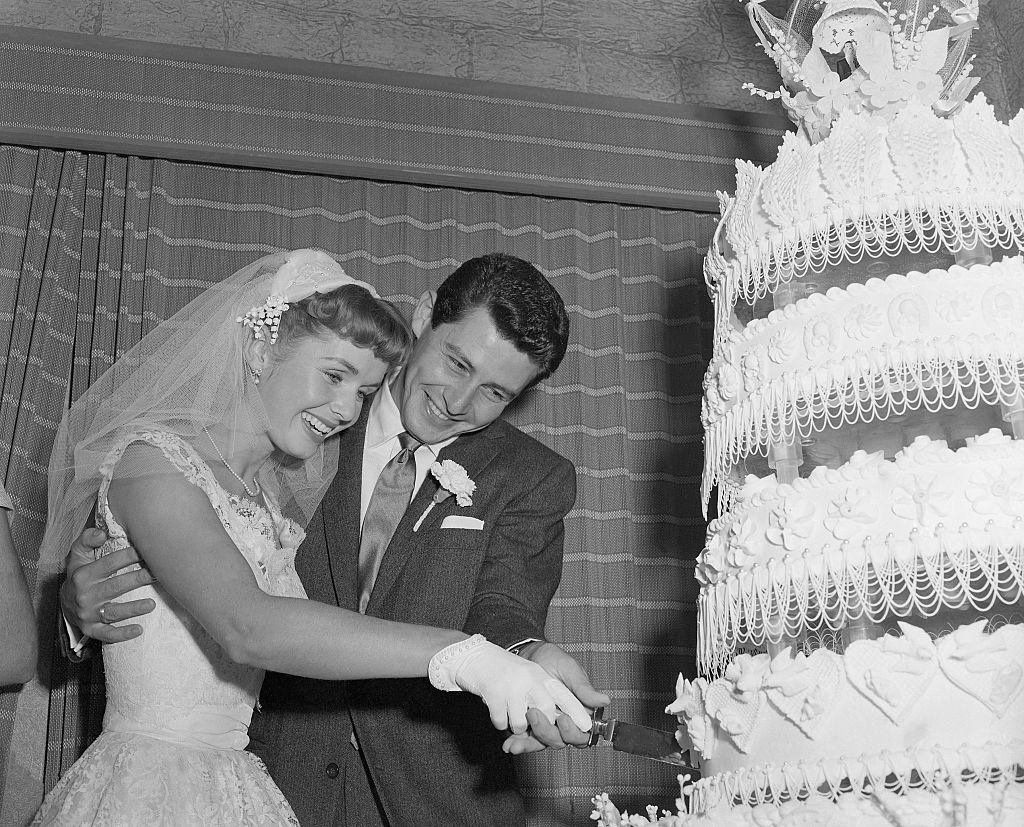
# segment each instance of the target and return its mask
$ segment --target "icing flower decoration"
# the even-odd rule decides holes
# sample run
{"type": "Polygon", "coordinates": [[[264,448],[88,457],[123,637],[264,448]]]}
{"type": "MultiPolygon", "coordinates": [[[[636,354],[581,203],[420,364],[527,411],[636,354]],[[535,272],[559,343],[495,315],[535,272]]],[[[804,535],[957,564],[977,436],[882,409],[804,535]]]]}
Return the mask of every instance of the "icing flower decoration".
{"type": "Polygon", "coordinates": [[[704,701],[704,697],[709,685],[706,679],[698,678],[691,682],[680,674],[677,679],[676,688],[677,698],[665,710],[667,714],[675,715],[678,721],[685,726],[692,745],[706,758],[710,757],[714,744],[713,722],[707,715],[704,701]]]}
{"type": "Polygon", "coordinates": [[[666,714],[675,715],[681,722],[684,717],[692,717],[703,713],[704,709],[702,687],[706,687],[707,683],[705,679],[698,678],[692,682],[688,680],[680,672],[676,684],[677,699],[669,704],[665,710],[666,714]]]}
{"type": "Polygon", "coordinates": [[[727,559],[729,564],[737,568],[741,568],[749,562],[756,558],[757,554],[758,533],[753,520],[739,520],[733,524],[729,539],[727,559]]]}
{"type": "Polygon", "coordinates": [[[726,561],[726,544],[724,533],[719,531],[708,539],[705,550],[698,558],[695,570],[695,576],[701,585],[707,585],[717,581],[719,574],[723,571],[726,561]]]}
{"type": "Polygon", "coordinates": [[[796,694],[805,690],[811,682],[807,655],[801,651],[794,652],[789,648],[785,648],[770,661],[769,676],[766,677],[765,686],[785,688],[788,695],[796,694]]]}
{"type": "Polygon", "coordinates": [[[952,460],[954,455],[944,440],[934,439],[921,435],[915,438],[911,444],[903,448],[895,457],[895,462],[902,467],[906,467],[911,464],[923,465],[933,463],[947,463],[952,460]]]}
{"type": "Polygon", "coordinates": [[[413,532],[417,531],[425,519],[435,506],[454,495],[459,506],[463,507],[472,506],[472,495],[476,489],[476,484],[469,476],[465,468],[452,460],[445,460],[432,463],[430,470],[432,475],[438,480],[440,487],[424,511],[417,520],[413,527],[413,532]]]}
{"type": "MultiPolygon", "coordinates": [[[[681,817],[663,809],[659,817],[658,807],[649,804],[645,809],[646,815],[630,814],[626,811],[620,811],[614,804],[607,793],[600,793],[592,798],[591,802],[594,807],[590,817],[592,821],[596,822],[595,827],[683,827],[683,822],[681,817]]],[[[683,798],[678,798],[677,806],[681,812],[683,808],[683,798]]],[[[680,776],[681,783],[686,781],[690,776],[680,776]]]]}
{"type": "Polygon", "coordinates": [[[928,671],[929,666],[936,658],[935,644],[927,632],[919,627],[900,621],[896,624],[904,634],[902,636],[886,635],[881,638],[881,647],[883,651],[902,655],[902,660],[893,667],[894,671],[912,674],[923,674],[928,671]]]}
{"type": "Polygon", "coordinates": [[[827,134],[832,121],[842,112],[848,110],[859,111],[862,105],[856,96],[856,81],[853,77],[842,80],[831,68],[819,49],[813,47],[805,57],[799,73],[805,88],[791,97],[782,99],[784,107],[801,123],[813,140],[827,134]]]}
{"type": "Polygon", "coordinates": [[[753,655],[744,653],[737,656],[729,665],[724,674],[726,681],[732,682],[734,686],[734,692],[740,695],[755,693],[760,690],[771,669],[771,657],[766,654],[753,655]]]}
{"type": "Polygon", "coordinates": [[[883,318],[878,308],[870,304],[859,304],[849,312],[844,323],[844,330],[851,339],[860,342],[873,338],[881,330],[883,323],[883,318]]]}
{"type": "Polygon", "coordinates": [[[845,111],[860,112],[863,106],[857,95],[857,79],[850,78],[840,81],[838,75],[830,71],[824,78],[820,86],[812,87],[814,93],[820,96],[813,104],[813,108],[820,116],[821,121],[826,127],[845,111]]]}
{"type": "Polygon", "coordinates": [[[1018,515],[1024,502],[1024,481],[1020,473],[1013,473],[1000,465],[978,471],[968,479],[965,494],[977,513],[983,515],[1001,514],[1011,517],[1018,515]]]}
{"type": "Polygon", "coordinates": [[[796,551],[811,534],[813,530],[814,507],[811,502],[801,497],[790,497],[769,514],[769,527],[765,535],[772,544],[785,547],[788,551],[796,551]]]}
{"type": "Polygon", "coordinates": [[[857,450],[851,456],[847,464],[850,469],[859,471],[861,475],[866,477],[872,473],[880,473],[881,469],[885,464],[884,453],[880,451],[869,452],[862,450],[857,450]]]}
{"type": "Polygon", "coordinates": [[[982,299],[982,308],[985,319],[990,326],[1008,330],[1013,329],[1015,330],[1021,316],[1020,307],[1020,299],[1016,290],[998,286],[988,290],[982,299]]]}
{"type": "Polygon", "coordinates": [[[847,540],[853,537],[857,532],[875,521],[870,490],[863,487],[849,487],[838,497],[830,502],[824,522],[825,526],[838,540],[847,540]]]}
{"type": "Polygon", "coordinates": [[[970,315],[972,304],[970,297],[956,291],[950,291],[940,295],[935,304],[935,311],[940,320],[947,324],[959,323],[970,315]]]}
{"type": "MultiPolygon", "coordinates": [[[[984,665],[984,671],[990,671],[999,667],[1002,653],[1007,649],[1006,642],[997,634],[986,634],[985,630],[988,624],[987,618],[973,623],[963,625],[937,641],[936,647],[942,658],[961,661],[968,661],[981,657],[990,659],[984,665]]],[[[982,667],[973,671],[983,671],[982,667]]]]}
{"type": "Polygon", "coordinates": [[[937,102],[942,93],[944,85],[940,72],[947,57],[948,29],[938,29],[923,34],[909,50],[895,49],[888,32],[865,32],[857,47],[857,58],[866,77],[860,84],[860,91],[868,100],[870,107],[890,117],[913,99],[930,106],[937,102]]]}
{"type": "Polygon", "coordinates": [[[740,389],[740,375],[736,368],[728,363],[724,363],[706,377],[705,408],[715,417],[720,416],[736,397],[740,389]]]}
{"type": "Polygon", "coordinates": [[[759,386],[763,380],[762,372],[757,354],[753,352],[748,352],[743,357],[741,363],[741,367],[744,389],[750,392],[759,386]]]}
{"type": "Polygon", "coordinates": [[[804,332],[804,343],[808,358],[813,360],[827,353],[833,352],[836,348],[836,325],[831,319],[821,318],[808,323],[804,332]]]}
{"type": "Polygon", "coordinates": [[[890,325],[894,334],[902,339],[916,339],[924,332],[928,324],[928,308],[922,297],[911,293],[906,293],[894,298],[888,310],[890,325]]]}
{"type": "Polygon", "coordinates": [[[795,336],[790,328],[787,327],[780,330],[772,336],[768,344],[767,349],[768,358],[775,364],[780,364],[793,358],[796,353],[797,348],[797,344],[795,336]]]}
{"type": "Polygon", "coordinates": [[[930,478],[917,477],[907,484],[896,487],[892,494],[891,509],[896,516],[917,522],[924,525],[939,521],[944,516],[946,503],[952,494],[941,487],[938,475],[930,478]]]}
{"type": "Polygon", "coordinates": [[[727,363],[722,365],[717,374],[717,388],[720,396],[724,402],[730,402],[735,398],[739,391],[740,378],[735,368],[730,364],[727,363]]]}
{"type": "Polygon", "coordinates": [[[1013,438],[1008,435],[1003,433],[999,428],[991,428],[983,434],[978,435],[974,440],[973,447],[976,451],[979,447],[992,448],[998,448],[1004,450],[1011,444],[1013,438]]]}

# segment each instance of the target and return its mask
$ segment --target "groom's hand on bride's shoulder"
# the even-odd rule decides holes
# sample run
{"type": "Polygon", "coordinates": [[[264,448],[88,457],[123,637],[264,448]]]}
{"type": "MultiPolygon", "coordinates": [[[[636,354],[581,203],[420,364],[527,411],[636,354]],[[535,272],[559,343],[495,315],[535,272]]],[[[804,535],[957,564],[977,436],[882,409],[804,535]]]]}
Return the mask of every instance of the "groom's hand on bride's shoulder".
{"type": "Polygon", "coordinates": [[[142,561],[136,551],[129,546],[97,558],[95,552],[108,538],[100,529],[87,528],[76,539],[68,554],[65,580],[60,589],[60,603],[65,619],[84,635],[105,643],[116,643],[136,637],[142,633],[142,627],[135,624],[115,625],[122,621],[151,612],[156,606],[151,598],[114,603],[119,597],[142,586],[155,582],[155,578],[144,568],[123,572],[123,568],[142,561]]]}
{"type": "MultiPolygon", "coordinates": [[[[579,747],[587,747],[591,732],[580,730],[567,715],[561,715],[553,722],[536,709],[529,709],[527,716],[530,727],[529,731],[521,735],[511,735],[503,744],[503,750],[515,755],[547,749],[561,749],[568,745],[579,747]]],[[[521,655],[543,667],[548,673],[562,681],[586,707],[591,709],[610,704],[610,698],[594,688],[587,674],[574,658],[553,643],[539,642],[519,651],[521,655]]]]}

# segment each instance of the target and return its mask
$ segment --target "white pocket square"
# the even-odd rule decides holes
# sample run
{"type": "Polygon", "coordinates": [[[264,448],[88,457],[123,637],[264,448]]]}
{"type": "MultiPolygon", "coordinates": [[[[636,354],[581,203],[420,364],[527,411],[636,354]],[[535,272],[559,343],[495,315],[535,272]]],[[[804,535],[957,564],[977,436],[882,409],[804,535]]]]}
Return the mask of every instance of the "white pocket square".
{"type": "Polygon", "coordinates": [[[440,528],[448,528],[478,530],[484,529],[484,522],[479,519],[471,517],[459,515],[448,515],[442,522],[440,528]]]}

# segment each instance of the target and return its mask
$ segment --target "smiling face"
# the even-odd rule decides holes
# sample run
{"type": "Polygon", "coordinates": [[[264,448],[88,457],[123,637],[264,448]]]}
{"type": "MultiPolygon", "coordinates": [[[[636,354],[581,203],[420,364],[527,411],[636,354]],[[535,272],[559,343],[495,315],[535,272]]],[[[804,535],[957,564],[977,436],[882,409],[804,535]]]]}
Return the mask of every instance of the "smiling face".
{"type": "Polygon", "coordinates": [[[434,444],[461,434],[482,429],[498,418],[512,400],[522,392],[539,373],[538,367],[509,341],[501,336],[485,308],[470,310],[460,321],[441,324],[434,328],[425,320],[413,321],[418,336],[411,356],[392,389],[405,429],[423,443],[434,444]]]}
{"type": "Polygon", "coordinates": [[[364,399],[378,389],[389,367],[368,348],[361,348],[334,334],[329,333],[322,336],[307,336],[296,342],[280,360],[270,358],[260,380],[259,391],[270,421],[268,436],[275,448],[300,459],[310,458],[327,438],[352,425],[358,419],[364,399]]]}

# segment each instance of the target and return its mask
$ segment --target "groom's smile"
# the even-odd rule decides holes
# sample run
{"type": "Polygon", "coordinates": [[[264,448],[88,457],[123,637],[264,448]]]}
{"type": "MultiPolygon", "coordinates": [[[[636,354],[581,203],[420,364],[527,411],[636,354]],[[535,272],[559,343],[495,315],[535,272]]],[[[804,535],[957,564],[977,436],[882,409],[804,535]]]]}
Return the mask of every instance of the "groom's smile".
{"type": "Polygon", "coordinates": [[[482,429],[498,418],[512,400],[529,385],[538,372],[537,366],[510,341],[502,337],[485,307],[468,311],[462,319],[432,327],[426,322],[420,331],[409,362],[399,375],[392,390],[406,430],[424,443],[435,444],[461,434],[482,429]]]}

